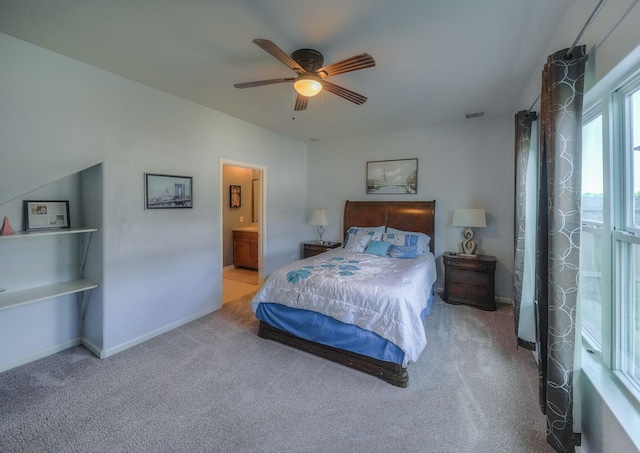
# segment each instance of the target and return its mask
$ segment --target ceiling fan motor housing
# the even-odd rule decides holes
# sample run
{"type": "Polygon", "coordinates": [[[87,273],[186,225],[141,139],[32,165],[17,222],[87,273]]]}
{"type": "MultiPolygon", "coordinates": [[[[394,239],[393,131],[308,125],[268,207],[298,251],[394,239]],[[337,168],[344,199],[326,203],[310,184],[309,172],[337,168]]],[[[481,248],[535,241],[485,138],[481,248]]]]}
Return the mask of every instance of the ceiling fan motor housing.
{"type": "Polygon", "coordinates": [[[313,73],[317,70],[323,67],[324,59],[323,55],[319,52],[313,49],[300,49],[293,52],[291,56],[293,60],[297,62],[305,71],[313,73]]]}

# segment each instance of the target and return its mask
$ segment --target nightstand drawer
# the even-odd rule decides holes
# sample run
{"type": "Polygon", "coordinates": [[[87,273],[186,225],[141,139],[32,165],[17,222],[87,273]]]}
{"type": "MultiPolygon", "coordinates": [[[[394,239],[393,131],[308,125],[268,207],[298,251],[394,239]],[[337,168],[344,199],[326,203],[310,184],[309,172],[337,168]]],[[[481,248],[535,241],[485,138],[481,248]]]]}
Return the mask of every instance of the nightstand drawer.
{"type": "Polygon", "coordinates": [[[490,269],[491,267],[495,267],[495,263],[491,263],[474,259],[458,258],[460,259],[450,259],[450,266],[459,268],[463,269],[476,270],[481,271],[490,269]]]}
{"type": "Polygon", "coordinates": [[[477,286],[455,285],[451,285],[449,292],[449,296],[452,298],[458,298],[467,300],[473,303],[489,299],[493,297],[492,291],[488,287],[484,286],[477,286]]]}
{"type": "Polygon", "coordinates": [[[473,272],[452,268],[451,267],[450,274],[451,282],[462,283],[467,285],[482,286],[488,286],[490,283],[489,273],[473,272]]]}

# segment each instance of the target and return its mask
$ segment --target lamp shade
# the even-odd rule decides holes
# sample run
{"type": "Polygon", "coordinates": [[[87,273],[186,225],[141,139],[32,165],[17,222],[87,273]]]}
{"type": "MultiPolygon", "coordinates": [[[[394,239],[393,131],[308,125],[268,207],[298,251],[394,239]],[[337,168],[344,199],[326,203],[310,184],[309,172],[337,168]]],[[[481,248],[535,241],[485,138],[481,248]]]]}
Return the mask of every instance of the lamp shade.
{"type": "Polygon", "coordinates": [[[303,75],[296,79],[294,83],[294,89],[301,95],[307,97],[312,97],[318,94],[322,89],[322,84],[318,78],[312,75],[303,75]]]}
{"type": "Polygon", "coordinates": [[[484,209],[456,209],[454,212],[452,226],[469,227],[486,227],[486,217],[484,209]]]}
{"type": "Polygon", "coordinates": [[[324,226],[328,225],[326,213],[325,209],[314,209],[310,223],[310,224],[320,226],[324,226]]]}

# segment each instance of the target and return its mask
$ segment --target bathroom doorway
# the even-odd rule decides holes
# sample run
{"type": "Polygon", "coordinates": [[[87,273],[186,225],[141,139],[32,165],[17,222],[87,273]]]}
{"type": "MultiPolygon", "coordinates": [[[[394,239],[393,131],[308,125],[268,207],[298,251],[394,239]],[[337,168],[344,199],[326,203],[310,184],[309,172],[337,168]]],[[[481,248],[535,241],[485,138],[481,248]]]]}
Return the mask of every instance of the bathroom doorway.
{"type": "Polygon", "coordinates": [[[258,290],[262,279],[262,258],[264,247],[263,239],[264,191],[265,168],[257,165],[221,159],[221,185],[220,189],[221,199],[220,208],[222,247],[222,302],[225,303],[253,293],[258,290]]]}

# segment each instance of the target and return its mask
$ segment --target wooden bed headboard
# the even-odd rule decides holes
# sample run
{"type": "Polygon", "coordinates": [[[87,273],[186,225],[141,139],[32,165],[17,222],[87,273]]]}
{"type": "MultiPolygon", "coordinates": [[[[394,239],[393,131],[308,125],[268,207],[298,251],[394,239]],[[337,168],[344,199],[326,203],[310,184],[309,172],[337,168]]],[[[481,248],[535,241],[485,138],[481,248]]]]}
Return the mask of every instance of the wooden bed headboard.
{"type": "Polygon", "coordinates": [[[427,201],[350,201],[346,200],[343,216],[343,238],[346,237],[346,232],[349,227],[371,227],[383,225],[398,229],[425,233],[431,237],[430,249],[435,253],[435,200],[427,201]]]}

